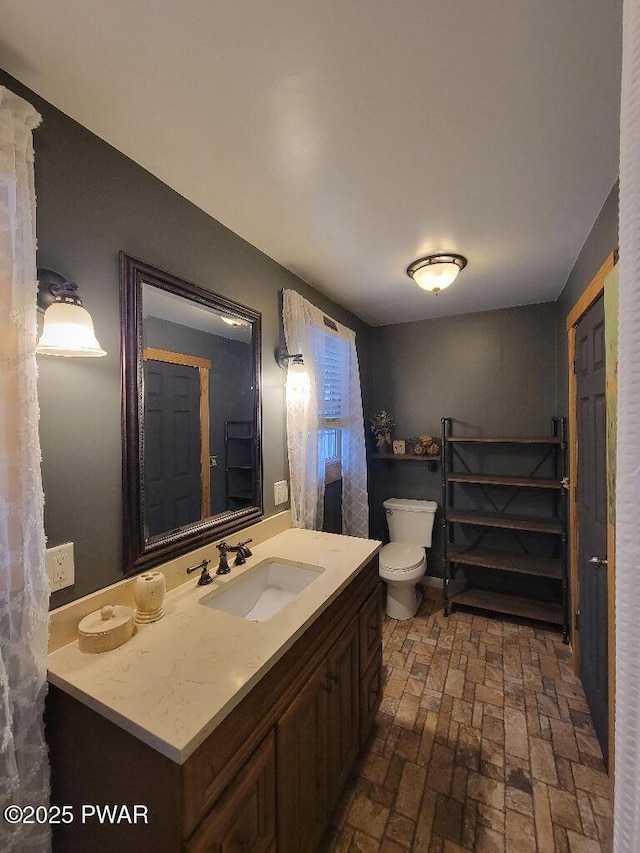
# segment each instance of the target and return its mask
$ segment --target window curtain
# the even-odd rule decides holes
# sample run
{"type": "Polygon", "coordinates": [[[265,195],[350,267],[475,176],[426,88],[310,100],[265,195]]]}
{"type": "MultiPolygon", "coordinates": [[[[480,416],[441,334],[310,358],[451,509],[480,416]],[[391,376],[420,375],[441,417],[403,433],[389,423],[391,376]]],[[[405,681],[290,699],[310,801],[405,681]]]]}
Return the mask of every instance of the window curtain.
{"type": "MultiPolygon", "coordinates": [[[[34,165],[32,131],[41,120],[30,104],[0,86],[0,813],[8,805],[48,805],[49,773],[43,726],[47,650],[49,585],[44,565],[43,493],[41,484],[36,361],[36,260],[34,165]]],[[[0,850],[36,853],[50,849],[47,825],[12,825],[0,817],[0,850]]]]}
{"type": "MultiPolygon", "coordinates": [[[[309,381],[307,394],[299,394],[287,382],[286,416],[288,453],[291,484],[291,506],[293,527],[321,530],[323,525],[325,480],[325,457],[321,431],[324,425],[325,399],[324,377],[328,327],[324,313],[293,290],[284,290],[283,295],[283,319],[286,345],[289,353],[302,353],[309,381]]],[[[354,332],[331,319],[329,328],[346,342],[344,359],[341,364],[343,372],[342,379],[346,397],[341,420],[342,448],[342,510],[343,532],[347,535],[368,537],[368,510],[367,477],[363,416],[359,369],[354,332]]]]}
{"type": "Polygon", "coordinates": [[[617,853],[634,853],[640,849],[640,649],[640,589],[638,535],[638,503],[640,499],[640,150],[640,1],[624,0],[623,16],[620,177],[620,234],[618,416],[616,479],[616,682],[614,848],[617,853]]]}

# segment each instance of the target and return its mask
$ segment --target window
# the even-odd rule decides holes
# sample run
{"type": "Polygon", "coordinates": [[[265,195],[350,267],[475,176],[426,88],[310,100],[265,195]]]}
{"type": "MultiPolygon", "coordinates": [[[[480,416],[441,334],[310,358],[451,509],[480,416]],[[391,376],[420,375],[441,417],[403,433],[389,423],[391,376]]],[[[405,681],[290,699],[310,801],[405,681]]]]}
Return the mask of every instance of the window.
{"type": "Polygon", "coordinates": [[[323,410],[320,414],[322,424],[319,435],[319,451],[325,462],[325,483],[334,482],[342,477],[343,431],[348,419],[348,378],[349,350],[347,341],[331,332],[323,332],[323,383],[324,387],[323,410]]]}

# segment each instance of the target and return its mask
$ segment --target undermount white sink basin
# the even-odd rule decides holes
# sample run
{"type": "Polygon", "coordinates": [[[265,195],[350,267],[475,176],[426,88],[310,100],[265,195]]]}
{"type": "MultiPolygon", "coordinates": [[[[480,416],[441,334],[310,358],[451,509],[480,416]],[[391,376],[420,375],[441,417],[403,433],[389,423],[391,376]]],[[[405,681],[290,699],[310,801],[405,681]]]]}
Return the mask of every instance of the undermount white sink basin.
{"type": "Polygon", "coordinates": [[[225,588],[215,590],[200,599],[199,603],[209,608],[226,612],[252,622],[263,622],[269,620],[315,580],[324,571],[321,567],[297,564],[275,559],[267,559],[247,571],[225,588]]]}

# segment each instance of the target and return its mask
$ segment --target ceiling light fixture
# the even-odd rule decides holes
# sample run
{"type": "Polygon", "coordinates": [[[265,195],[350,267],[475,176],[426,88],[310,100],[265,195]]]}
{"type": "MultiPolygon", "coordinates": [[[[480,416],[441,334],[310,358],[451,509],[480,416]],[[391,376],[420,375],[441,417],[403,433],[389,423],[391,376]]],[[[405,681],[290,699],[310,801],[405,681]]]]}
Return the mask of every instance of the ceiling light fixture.
{"type": "Polygon", "coordinates": [[[243,326],[248,325],[246,322],[235,318],[220,315],[220,319],[226,324],[230,326],[235,328],[243,326]]]}
{"type": "Polygon", "coordinates": [[[83,308],[76,284],[67,280],[62,274],[48,268],[39,268],[37,272],[39,285],[38,292],[38,307],[44,310],[43,331],[36,347],[36,353],[58,356],[73,357],[101,357],[107,354],[101,347],[95,335],[92,318],[88,311],[83,308]]]}
{"type": "Polygon", "coordinates": [[[436,294],[453,283],[459,273],[467,264],[467,260],[463,255],[447,253],[435,253],[419,259],[410,264],[406,271],[408,276],[412,278],[420,288],[436,294]]]}

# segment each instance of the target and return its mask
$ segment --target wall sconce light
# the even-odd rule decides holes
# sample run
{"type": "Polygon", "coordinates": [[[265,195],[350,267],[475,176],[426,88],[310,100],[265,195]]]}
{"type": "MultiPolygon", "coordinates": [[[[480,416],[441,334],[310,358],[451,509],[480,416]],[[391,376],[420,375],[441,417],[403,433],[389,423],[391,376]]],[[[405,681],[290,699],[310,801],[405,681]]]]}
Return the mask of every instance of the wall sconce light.
{"type": "Polygon", "coordinates": [[[58,356],[75,357],[100,357],[108,355],[101,347],[95,335],[92,318],[88,311],[84,308],[75,283],[69,281],[61,274],[51,269],[39,268],[37,272],[39,285],[38,290],[38,307],[44,310],[44,321],[42,334],[36,347],[36,353],[58,356]]]}
{"type": "Polygon", "coordinates": [[[304,365],[302,353],[290,354],[282,347],[276,351],[276,360],[280,367],[285,368],[289,366],[288,362],[291,358],[291,364],[300,365],[304,365]]]}
{"type": "Polygon", "coordinates": [[[311,385],[309,375],[303,361],[302,353],[290,354],[281,348],[276,352],[276,360],[281,367],[287,367],[287,377],[285,385],[286,395],[288,402],[308,402],[310,397],[311,385]]]}
{"type": "Polygon", "coordinates": [[[435,253],[414,261],[406,270],[407,275],[413,279],[419,287],[436,294],[453,283],[459,273],[467,264],[467,260],[464,256],[457,254],[435,253]]]}

